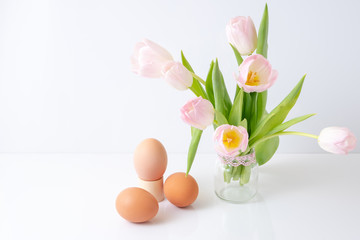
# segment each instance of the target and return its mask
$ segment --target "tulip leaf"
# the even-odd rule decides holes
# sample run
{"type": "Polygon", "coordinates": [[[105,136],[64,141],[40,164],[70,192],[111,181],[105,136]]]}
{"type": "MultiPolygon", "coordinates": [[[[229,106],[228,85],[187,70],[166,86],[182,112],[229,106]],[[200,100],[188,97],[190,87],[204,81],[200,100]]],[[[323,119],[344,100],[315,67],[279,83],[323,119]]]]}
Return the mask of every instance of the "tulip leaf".
{"type": "Polygon", "coordinates": [[[223,86],[224,96],[224,100],[227,112],[226,118],[229,114],[232,107],[232,103],[227,91],[223,76],[221,72],[220,71],[221,81],[223,86]]]}
{"type": "Polygon", "coordinates": [[[255,130],[257,122],[257,101],[258,93],[256,92],[252,92],[250,93],[251,99],[251,103],[252,103],[250,115],[249,120],[248,118],[249,124],[250,126],[248,130],[249,134],[255,130]]]}
{"type": "Polygon", "coordinates": [[[244,93],[242,89],[239,88],[239,92],[237,93],[229,115],[229,122],[231,125],[238,126],[242,119],[243,103],[243,97],[244,93]]]}
{"type": "MultiPolygon", "coordinates": [[[[230,45],[232,48],[237,61],[238,66],[240,66],[240,65],[243,61],[243,57],[242,59],[241,55],[235,47],[231,44],[230,45]]],[[[237,84],[236,88],[235,97],[236,99],[236,95],[237,97],[239,90],[240,92],[240,88],[237,84]]],[[[235,103],[235,98],[234,101],[235,103]]]]}
{"type": "MultiPolygon", "coordinates": [[[[268,42],[268,30],[269,26],[268,7],[265,3],[265,7],[260,25],[258,33],[258,37],[257,50],[256,49],[257,54],[260,54],[267,58],[268,42]]],[[[267,90],[260,93],[259,92],[257,97],[256,112],[256,122],[259,123],[262,119],[266,110],[267,94],[267,90]]]]}
{"type": "Polygon", "coordinates": [[[306,114],[308,115],[301,116],[290,120],[279,125],[274,128],[269,132],[266,134],[267,136],[283,131],[292,126],[309,118],[317,114],[306,114]]]}
{"type": "Polygon", "coordinates": [[[183,51],[181,51],[181,55],[182,63],[190,72],[195,73],[193,69],[185,57],[183,51]]]}
{"type": "Polygon", "coordinates": [[[262,165],[269,161],[275,153],[279,145],[279,138],[280,137],[276,136],[258,144],[255,147],[255,151],[256,159],[259,165],[262,165]]]}
{"type": "Polygon", "coordinates": [[[232,102],[235,102],[235,99],[239,92],[241,88],[237,85],[236,88],[235,96],[234,97],[234,101],[232,102]]]}
{"type": "Polygon", "coordinates": [[[208,74],[206,80],[205,88],[209,98],[209,101],[215,106],[214,94],[213,90],[212,75],[214,66],[214,62],[212,61],[210,65],[210,70],[209,68],[208,74]]]}
{"type": "Polygon", "coordinates": [[[217,126],[223,125],[224,124],[228,124],[228,122],[226,118],[222,113],[217,110],[215,110],[215,118],[217,126]]]}
{"type": "Polygon", "coordinates": [[[269,18],[268,15],[268,7],[266,3],[265,7],[260,25],[258,33],[258,38],[257,49],[256,53],[263,55],[266,59],[267,58],[268,42],[267,43],[268,37],[269,18]]]}
{"type": "Polygon", "coordinates": [[[226,115],[226,113],[225,106],[223,101],[224,97],[223,95],[224,95],[223,87],[221,83],[221,77],[217,59],[213,68],[212,79],[214,95],[215,105],[215,109],[220,112],[224,115],[226,115]]]}
{"type": "Polygon", "coordinates": [[[186,175],[189,173],[193,163],[197,150],[199,143],[203,130],[202,130],[195,128],[192,127],[192,136],[191,141],[188,152],[187,164],[187,168],[186,175]]]}
{"type": "Polygon", "coordinates": [[[293,89],[277,107],[276,107],[265,117],[263,119],[258,125],[256,129],[252,134],[250,140],[251,143],[255,142],[256,140],[261,138],[264,136],[274,128],[282,123],[285,119],[289,112],[295,104],[300,94],[304,80],[306,75],[304,75],[298,83],[293,89]]]}
{"type": "MultiPolygon", "coordinates": [[[[193,83],[191,87],[190,88],[198,98],[199,96],[203,97],[201,98],[208,99],[208,97],[206,93],[200,83],[197,79],[193,77],[193,83]]],[[[183,53],[183,51],[181,51],[181,55],[182,63],[190,72],[195,73],[193,69],[185,57],[183,53]]]]}
{"type": "Polygon", "coordinates": [[[250,94],[251,93],[244,92],[243,103],[243,112],[242,116],[244,120],[244,118],[248,120],[249,120],[251,115],[252,100],[250,94]]]}
{"type": "Polygon", "coordinates": [[[259,93],[258,92],[257,103],[257,122],[260,122],[262,118],[263,117],[266,110],[267,94],[267,90],[264,91],[259,93]]]}
{"type": "Polygon", "coordinates": [[[243,61],[243,57],[242,59],[241,55],[235,47],[231,44],[230,45],[232,48],[236,58],[238,65],[239,67],[240,65],[243,61]]]}
{"type": "Polygon", "coordinates": [[[214,95],[215,105],[215,109],[222,113],[225,117],[227,117],[231,109],[232,104],[226,88],[222,74],[219,68],[218,62],[217,58],[214,66],[212,74],[212,79],[214,95]]]}
{"type": "Polygon", "coordinates": [[[247,121],[248,120],[244,119],[237,125],[243,127],[246,129],[247,129],[247,121]]]}

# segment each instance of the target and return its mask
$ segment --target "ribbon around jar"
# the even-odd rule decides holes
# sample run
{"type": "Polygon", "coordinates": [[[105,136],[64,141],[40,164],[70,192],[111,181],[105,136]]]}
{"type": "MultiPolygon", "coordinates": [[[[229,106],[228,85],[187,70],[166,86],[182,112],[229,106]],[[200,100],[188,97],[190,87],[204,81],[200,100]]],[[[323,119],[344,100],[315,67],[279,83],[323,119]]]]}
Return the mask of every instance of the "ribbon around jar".
{"type": "Polygon", "coordinates": [[[223,164],[226,164],[236,167],[240,165],[248,166],[256,162],[255,152],[253,152],[244,156],[228,157],[223,156],[219,156],[223,164]]]}

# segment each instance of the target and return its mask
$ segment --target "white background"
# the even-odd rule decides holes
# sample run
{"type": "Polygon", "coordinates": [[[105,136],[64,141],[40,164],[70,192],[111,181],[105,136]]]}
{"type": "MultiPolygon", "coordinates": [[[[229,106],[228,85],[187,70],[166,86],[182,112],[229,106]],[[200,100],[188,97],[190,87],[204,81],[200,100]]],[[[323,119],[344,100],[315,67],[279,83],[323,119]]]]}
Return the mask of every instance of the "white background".
{"type": "MultiPolygon", "coordinates": [[[[179,108],[193,95],[189,92],[178,92],[159,79],[148,79],[136,76],[130,70],[130,58],[134,44],[144,38],[149,38],[169,50],[179,61],[181,48],[199,76],[205,77],[211,60],[217,57],[232,97],[236,86],[232,76],[236,69],[236,61],[225,37],[225,26],[230,18],[240,15],[251,16],[258,29],[265,1],[197,1],[185,0],[169,1],[163,0],[119,1],[115,0],[83,1],[64,0],[60,1],[1,1],[0,3],[0,152],[87,152],[91,153],[110,152],[131,153],[141,140],[148,137],[155,137],[162,141],[169,152],[186,152],[190,139],[190,128],[179,119],[179,108]]],[[[317,134],[324,126],[348,126],[358,137],[360,133],[359,120],[359,71],[360,39],[359,28],[360,16],[358,12],[360,2],[348,0],[338,1],[322,1],[304,0],[300,1],[270,0],[269,5],[270,24],[269,39],[269,59],[273,67],[279,71],[279,78],[269,92],[268,110],[281,101],[302,76],[307,73],[302,95],[289,116],[293,117],[309,113],[319,113],[314,117],[292,129],[317,134]]],[[[313,153],[322,152],[314,139],[286,136],[281,139],[279,153],[313,153]]],[[[213,130],[209,128],[205,133],[199,147],[200,152],[213,152],[211,138],[213,130]]]]}

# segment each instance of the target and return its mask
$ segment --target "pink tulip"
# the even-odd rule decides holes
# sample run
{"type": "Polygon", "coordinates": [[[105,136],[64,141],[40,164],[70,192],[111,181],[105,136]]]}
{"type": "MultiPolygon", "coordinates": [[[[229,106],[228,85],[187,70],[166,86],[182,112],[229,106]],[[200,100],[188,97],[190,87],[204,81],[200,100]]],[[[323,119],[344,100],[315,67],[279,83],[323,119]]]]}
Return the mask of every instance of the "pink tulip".
{"type": "Polygon", "coordinates": [[[198,97],[189,101],[180,109],[181,113],[181,119],[186,123],[196,128],[203,130],[208,126],[212,124],[214,120],[214,114],[215,112],[213,106],[208,100],[202,98],[202,97],[198,97]]]}
{"type": "Polygon", "coordinates": [[[246,92],[262,92],[266,90],[272,86],[276,80],[278,75],[278,72],[272,68],[268,60],[263,57],[263,56],[258,54],[254,54],[246,58],[239,67],[239,76],[235,76],[238,86],[242,88],[246,92]]]}
{"type": "Polygon", "coordinates": [[[228,40],[238,51],[242,55],[250,55],[257,47],[257,35],[255,27],[253,22],[250,17],[238,16],[239,17],[232,18],[229,22],[226,27],[226,33],[228,40]]]}
{"type": "Polygon", "coordinates": [[[326,151],[337,154],[346,154],[350,151],[354,149],[356,145],[356,137],[350,132],[348,128],[340,127],[327,127],[322,130],[319,135],[318,140],[320,147],[326,151]]]}
{"type": "Polygon", "coordinates": [[[173,59],[169,52],[157,44],[147,39],[145,39],[141,42],[136,43],[135,47],[134,52],[131,58],[132,71],[137,74],[144,77],[153,78],[159,78],[163,75],[161,71],[164,65],[173,59]]]}
{"type": "Polygon", "coordinates": [[[180,63],[179,62],[171,61],[164,65],[162,69],[162,73],[165,80],[168,83],[175,88],[179,90],[186,90],[191,86],[193,82],[193,78],[191,73],[180,63]]]}
{"type": "Polygon", "coordinates": [[[226,157],[233,157],[238,156],[241,152],[245,152],[247,148],[248,144],[248,132],[244,127],[240,126],[234,126],[226,124],[218,127],[215,131],[214,135],[215,149],[217,153],[221,156],[226,157]]]}

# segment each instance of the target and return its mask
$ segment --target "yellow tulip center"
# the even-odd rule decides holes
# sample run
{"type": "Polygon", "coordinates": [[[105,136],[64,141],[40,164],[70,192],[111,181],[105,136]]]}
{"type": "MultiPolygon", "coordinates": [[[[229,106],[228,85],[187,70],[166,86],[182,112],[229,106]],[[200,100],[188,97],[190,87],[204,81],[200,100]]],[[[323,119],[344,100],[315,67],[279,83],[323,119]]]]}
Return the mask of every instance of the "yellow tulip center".
{"type": "Polygon", "coordinates": [[[249,71],[248,73],[247,80],[245,84],[251,86],[256,86],[260,85],[260,81],[259,76],[256,72],[249,71]]]}
{"type": "Polygon", "coordinates": [[[237,131],[229,129],[227,130],[225,130],[223,134],[223,140],[222,138],[223,144],[227,150],[231,150],[235,149],[239,146],[242,139],[242,138],[237,131]]]}

